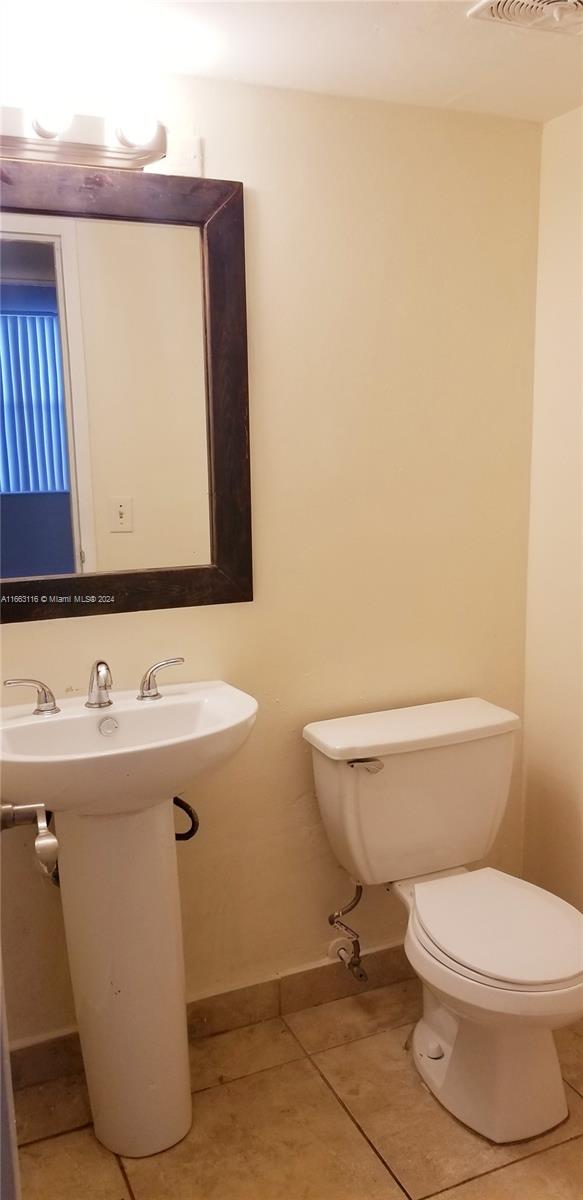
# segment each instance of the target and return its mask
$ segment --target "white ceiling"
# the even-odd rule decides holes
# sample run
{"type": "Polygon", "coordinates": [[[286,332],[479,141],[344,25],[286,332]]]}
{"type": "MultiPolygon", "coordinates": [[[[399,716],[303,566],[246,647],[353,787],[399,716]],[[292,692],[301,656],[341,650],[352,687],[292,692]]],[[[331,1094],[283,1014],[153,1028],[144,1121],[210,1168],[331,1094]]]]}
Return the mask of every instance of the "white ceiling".
{"type": "Polygon", "coordinates": [[[340,2],[329,0],[309,2],[226,2],[194,3],[184,0],[161,4],[165,26],[164,50],[158,64],[168,71],[264,85],[427,106],[497,114],[540,121],[550,119],[583,103],[583,38],[511,28],[466,18],[474,0],[407,0],[340,2]],[[205,64],[205,38],[212,49],[205,64]]]}
{"type": "Polygon", "coordinates": [[[583,37],[528,31],[466,18],[473,0],[295,0],[275,0],[195,2],[188,0],[99,0],[98,4],[77,0],[0,0],[0,103],[29,107],[47,103],[82,112],[86,91],[101,97],[97,111],[107,102],[119,108],[128,98],[142,108],[154,90],[157,75],[182,74],[400,103],[498,114],[543,122],[583,103],[583,37]]]}

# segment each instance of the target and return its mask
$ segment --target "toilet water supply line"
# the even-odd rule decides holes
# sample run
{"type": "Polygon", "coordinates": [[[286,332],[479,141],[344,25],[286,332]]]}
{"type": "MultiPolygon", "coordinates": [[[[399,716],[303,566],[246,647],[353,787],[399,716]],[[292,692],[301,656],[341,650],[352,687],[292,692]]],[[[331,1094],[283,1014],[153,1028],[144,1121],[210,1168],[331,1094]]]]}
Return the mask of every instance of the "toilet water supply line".
{"type": "MultiPolygon", "coordinates": [[[[368,981],[368,976],[362,965],[359,936],[357,932],[343,922],[341,918],[350,912],[359,904],[363,894],[363,885],[356,883],[354,896],[350,902],[330,915],[328,919],[330,925],[341,933],[352,945],[351,955],[345,946],[340,946],[337,950],[337,956],[360,983],[368,981]]],[[[347,767],[354,771],[359,771],[363,770],[371,774],[376,774],[384,769],[383,761],[376,757],[363,757],[348,760],[347,767]]]]}
{"type": "Polygon", "coordinates": [[[359,903],[363,894],[363,886],[356,883],[355,895],[349,903],[328,916],[328,923],[352,943],[352,954],[343,946],[338,948],[337,955],[358,982],[366,982],[368,978],[367,974],[362,965],[359,937],[358,933],[343,922],[341,918],[353,910],[359,903]]]}

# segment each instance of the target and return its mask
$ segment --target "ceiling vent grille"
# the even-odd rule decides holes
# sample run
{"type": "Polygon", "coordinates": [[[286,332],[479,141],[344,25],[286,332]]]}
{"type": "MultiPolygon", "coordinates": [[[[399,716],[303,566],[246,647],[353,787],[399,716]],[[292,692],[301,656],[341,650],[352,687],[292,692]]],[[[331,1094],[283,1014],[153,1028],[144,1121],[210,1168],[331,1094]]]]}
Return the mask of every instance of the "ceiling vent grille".
{"type": "Polygon", "coordinates": [[[575,35],[583,33],[583,0],[481,0],[466,14],[470,17],[482,19],[529,30],[575,35]]]}

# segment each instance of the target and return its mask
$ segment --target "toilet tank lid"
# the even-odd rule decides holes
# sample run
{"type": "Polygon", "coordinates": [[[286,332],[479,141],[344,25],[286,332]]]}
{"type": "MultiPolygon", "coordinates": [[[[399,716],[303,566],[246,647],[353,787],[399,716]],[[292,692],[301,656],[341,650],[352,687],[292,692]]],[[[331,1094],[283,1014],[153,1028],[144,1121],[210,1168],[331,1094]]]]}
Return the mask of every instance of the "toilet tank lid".
{"type": "Polygon", "coordinates": [[[518,715],[478,698],[474,697],[433,703],[332,719],[308,724],[303,731],[303,737],[326,756],[335,760],[348,760],[360,757],[378,757],[485,738],[517,729],[520,723],[518,715]]]}

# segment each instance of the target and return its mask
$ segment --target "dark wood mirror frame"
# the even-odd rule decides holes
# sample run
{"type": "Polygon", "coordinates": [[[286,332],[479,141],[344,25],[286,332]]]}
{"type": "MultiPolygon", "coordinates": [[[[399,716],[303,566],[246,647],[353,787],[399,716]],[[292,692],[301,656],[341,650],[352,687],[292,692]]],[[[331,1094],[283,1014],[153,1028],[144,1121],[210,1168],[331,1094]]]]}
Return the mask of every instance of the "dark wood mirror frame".
{"type": "Polygon", "coordinates": [[[103,171],[71,166],[3,161],[0,167],[2,211],[198,226],[201,233],[205,328],[211,560],[210,565],[5,581],[1,583],[1,619],[5,622],[23,621],[245,601],[252,600],[252,561],[243,195],[242,183],[117,170],[103,171]]]}

